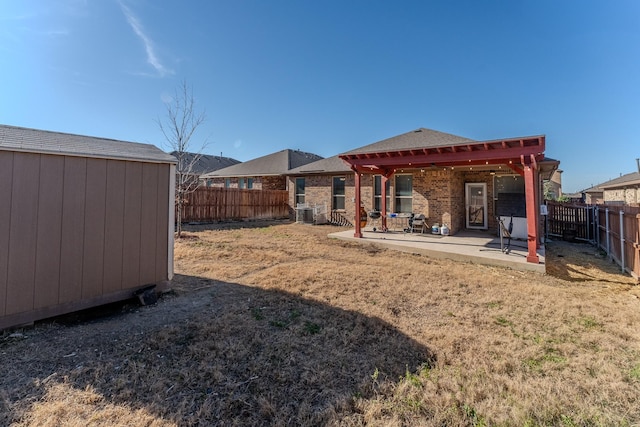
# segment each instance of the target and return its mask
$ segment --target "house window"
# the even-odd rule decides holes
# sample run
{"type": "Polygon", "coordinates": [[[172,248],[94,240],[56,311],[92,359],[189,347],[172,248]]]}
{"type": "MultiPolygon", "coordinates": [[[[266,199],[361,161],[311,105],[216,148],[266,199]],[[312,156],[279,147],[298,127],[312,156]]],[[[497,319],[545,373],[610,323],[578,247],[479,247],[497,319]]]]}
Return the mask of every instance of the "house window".
{"type": "Polygon", "coordinates": [[[253,189],[253,178],[247,178],[247,188],[249,189],[253,189]]]}
{"type": "Polygon", "coordinates": [[[238,178],[238,188],[240,189],[244,189],[245,187],[245,178],[238,178]]]}
{"type": "Polygon", "coordinates": [[[395,212],[402,213],[412,213],[412,175],[396,175],[395,180],[395,212]]]}
{"type": "Polygon", "coordinates": [[[231,185],[230,178],[226,178],[225,181],[225,188],[230,188],[230,183],[231,185]]]}
{"type": "Polygon", "coordinates": [[[206,187],[212,187],[213,182],[212,179],[207,179],[206,182],[206,187]]]}
{"type": "MultiPolygon", "coordinates": [[[[378,175],[374,175],[374,210],[381,211],[381,200],[382,176],[378,175]]],[[[390,188],[390,180],[386,180],[386,206],[388,213],[391,209],[390,188]]]]}
{"type": "Polygon", "coordinates": [[[305,178],[296,178],[295,181],[295,201],[296,205],[305,203],[305,178]]]}
{"type": "Polygon", "coordinates": [[[523,177],[516,175],[507,175],[503,176],[496,176],[494,179],[494,186],[496,215],[501,216],[505,216],[526,217],[526,206],[525,185],[523,177]]]}
{"type": "Polygon", "coordinates": [[[345,183],[346,179],[343,175],[342,177],[333,177],[332,194],[332,210],[345,210],[345,183]]]}

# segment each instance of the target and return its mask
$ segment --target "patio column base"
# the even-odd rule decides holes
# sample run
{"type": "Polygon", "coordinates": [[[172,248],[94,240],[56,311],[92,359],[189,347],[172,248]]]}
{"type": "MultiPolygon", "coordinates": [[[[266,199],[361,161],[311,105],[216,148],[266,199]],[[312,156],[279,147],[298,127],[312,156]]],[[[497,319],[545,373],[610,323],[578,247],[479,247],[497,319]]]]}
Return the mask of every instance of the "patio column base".
{"type": "Polygon", "coordinates": [[[354,233],[354,237],[357,238],[362,238],[363,236],[362,232],[358,231],[357,231],[354,233]]]}
{"type": "Polygon", "coordinates": [[[528,255],[526,259],[527,259],[527,262],[534,263],[539,263],[539,259],[538,255],[528,255]]]}

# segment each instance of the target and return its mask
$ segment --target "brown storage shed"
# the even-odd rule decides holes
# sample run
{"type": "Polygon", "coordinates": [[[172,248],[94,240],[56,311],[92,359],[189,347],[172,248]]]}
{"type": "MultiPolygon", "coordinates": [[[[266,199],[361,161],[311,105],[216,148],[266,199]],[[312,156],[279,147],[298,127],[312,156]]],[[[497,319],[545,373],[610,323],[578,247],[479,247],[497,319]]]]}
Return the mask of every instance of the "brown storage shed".
{"type": "Polygon", "coordinates": [[[154,283],[161,288],[166,287],[173,275],[173,251],[175,158],[152,145],[0,125],[0,329],[128,298],[137,290],[154,283]]]}

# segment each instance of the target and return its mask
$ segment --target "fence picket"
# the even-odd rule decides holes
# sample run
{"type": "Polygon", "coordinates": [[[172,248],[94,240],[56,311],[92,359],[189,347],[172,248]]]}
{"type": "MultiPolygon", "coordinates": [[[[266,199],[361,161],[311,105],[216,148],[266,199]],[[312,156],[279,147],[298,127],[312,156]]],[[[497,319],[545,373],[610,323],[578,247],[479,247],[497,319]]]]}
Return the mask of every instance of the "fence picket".
{"type": "Polygon", "coordinates": [[[277,219],[289,217],[290,208],[288,204],[288,190],[257,190],[201,187],[186,195],[186,202],[183,206],[182,215],[183,222],[208,222],[249,219],[277,219]]]}
{"type": "Polygon", "coordinates": [[[562,237],[567,230],[572,230],[575,234],[577,239],[593,243],[606,252],[610,259],[620,265],[623,270],[640,280],[640,207],[632,206],[616,206],[610,209],[606,204],[601,206],[580,204],[569,204],[547,201],[547,236],[562,237]]]}

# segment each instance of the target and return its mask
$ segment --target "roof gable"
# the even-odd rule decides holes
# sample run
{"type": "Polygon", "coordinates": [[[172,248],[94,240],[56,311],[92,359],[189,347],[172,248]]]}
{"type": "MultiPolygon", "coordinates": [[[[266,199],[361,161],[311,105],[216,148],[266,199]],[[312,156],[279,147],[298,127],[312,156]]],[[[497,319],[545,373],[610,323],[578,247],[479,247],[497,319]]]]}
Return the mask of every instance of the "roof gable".
{"type": "Polygon", "coordinates": [[[19,127],[4,125],[0,125],[0,150],[6,150],[61,155],[141,161],[148,161],[162,163],[175,163],[176,159],[153,145],[102,138],[19,127]]]}
{"type": "Polygon", "coordinates": [[[303,152],[298,150],[285,149],[278,152],[237,164],[209,173],[203,175],[202,178],[223,177],[254,176],[271,176],[284,175],[288,174],[291,169],[322,159],[322,157],[312,153],[303,152]]]}
{"type": "Polygon", "coordinates": [[[444,146],[449,146],[465,144],[476,141],[468,138],[424,128],[420,128],[415,130],[355,149],[341,154],[361,154],[378,152],[404,150],[418,148],[424,148],[444,146]]]}

